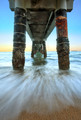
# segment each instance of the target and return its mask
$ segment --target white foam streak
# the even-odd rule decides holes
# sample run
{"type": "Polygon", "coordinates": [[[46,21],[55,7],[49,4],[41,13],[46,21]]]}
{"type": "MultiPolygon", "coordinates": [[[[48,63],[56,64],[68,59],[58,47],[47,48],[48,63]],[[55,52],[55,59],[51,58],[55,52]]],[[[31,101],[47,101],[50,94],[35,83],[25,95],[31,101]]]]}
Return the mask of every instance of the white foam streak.
{"type": "Polygon", "coordinates": [[[3,69],[0,72],[0,120],[8,120],[9,118],[13,118],[17,116],[21,112],[25,110],[30,113],[34,112],[44,114],[51,113],[55,111],[60,110],[69,106],[81,107],[81,74],[76,72],[77,71],[60,71],[56,69],[50,67],[40,66],[35,66],[27,68],[24,72],[13,71],[11,70],[6,70],[5,74],[3,69]]]}

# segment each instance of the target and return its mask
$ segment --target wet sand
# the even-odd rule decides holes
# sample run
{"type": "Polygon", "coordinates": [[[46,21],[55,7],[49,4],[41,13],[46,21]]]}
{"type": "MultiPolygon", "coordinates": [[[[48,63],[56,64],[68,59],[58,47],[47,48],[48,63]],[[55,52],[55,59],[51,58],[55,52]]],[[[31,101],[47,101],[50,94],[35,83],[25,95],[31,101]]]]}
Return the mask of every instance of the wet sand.
{"type": "Polygon", "coordinates": [[[35,113],[31,113],[31,114],[24,112],[21,113],[18,118],[13,119],[16,120],[81,120],[81,109],[72,107],[70,107],[68,108],[58,112],[54,112],[53,114],[43,115],[39,115],[35,113]]]}

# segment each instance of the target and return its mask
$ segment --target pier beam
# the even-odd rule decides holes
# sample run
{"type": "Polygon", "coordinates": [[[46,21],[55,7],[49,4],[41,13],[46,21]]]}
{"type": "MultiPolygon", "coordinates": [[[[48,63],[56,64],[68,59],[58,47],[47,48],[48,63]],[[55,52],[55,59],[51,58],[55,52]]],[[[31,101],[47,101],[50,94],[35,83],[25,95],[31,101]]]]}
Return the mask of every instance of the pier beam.
{"type": "Polygon", "coordinates": [[[56,21],[57,35],[57,49],[58,57],[59,69],[66,70],[70,69],[69,68],[69,42],[68,37],[67,22],[67,13],[65,9],[60,9],[56,11],[56,21]]]}
{"type": "Polygon", "coordinates": [[[25,48],[26,34],[26,10],[25,9],[16,7],[15,9],[15,13],[14,26],[14,32],[13,47],[13,60],[12,58],[13,69],[21,70],[20,69],[22,70],[24,67],[25,59],[24,52],[25,48]]]}

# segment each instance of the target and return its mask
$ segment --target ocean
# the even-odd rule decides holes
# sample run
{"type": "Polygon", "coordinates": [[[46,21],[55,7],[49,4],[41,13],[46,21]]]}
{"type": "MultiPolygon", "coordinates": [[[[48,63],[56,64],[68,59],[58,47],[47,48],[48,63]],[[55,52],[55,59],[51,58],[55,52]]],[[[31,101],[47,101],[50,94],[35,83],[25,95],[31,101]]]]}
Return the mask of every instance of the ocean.
{"type": "MultiPolygon", "coordinates": [[[[70,69],[72,70],[76,69],[75,70],[77,69],[78,71],[78,68],[81,69],[81,51],[73,51],[71,52],[70,53],[70,69]]],[[[12,67],[12,52],[0,52],[0,68],[7,67],[12,67]]],[[[53,51],[55,52],[47,52],[47,58],[45,60],[45,64],[41,63],[40,64],[40,65],[51,66],[52,66],[58,69],[58,59],[57,52],[53,51]]],[[[33,62],[35,61],[31,58],[31,52],[25,52],[25,68],[27,68],[29,66],[33,66],[33,62]]]]}
{"type": "Polygon", "coordinates": [[[7,120],[15,117],[19,115],[20,112],[25,111],[30,112],[28,113],[33,113],[35,112],[39,114],[46,114],[61,110],[70,106],[77,107],[81,108],[81,52],[79,51],[74,51],[70,52],[70,69],[68,70],[63,71],[58,69],[58,57],[56,52],[47,52],[47,57],[46,59],[41,61],[39,60],[37,60],[37,61],[31,58],[31,52],[25,52],[25,64],[24,71],[21,71],[23,72],[13,70],[12,65],[12,52],[0,52],[0,120],[7,120]]]}

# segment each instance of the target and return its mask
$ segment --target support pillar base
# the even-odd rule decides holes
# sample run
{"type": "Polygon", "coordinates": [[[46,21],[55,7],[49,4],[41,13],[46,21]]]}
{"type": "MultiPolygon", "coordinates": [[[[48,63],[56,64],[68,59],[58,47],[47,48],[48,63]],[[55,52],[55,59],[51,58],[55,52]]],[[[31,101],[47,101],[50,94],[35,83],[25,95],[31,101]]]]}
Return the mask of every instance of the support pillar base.
{"type": "Polygon", "coordinates": [[[57,49],[58,57],[59,69],[66,70],[70,69],[69,68],[69,43],[68,38],[58,38],[57,41],[57,49]]]}
{"type": "Polygon", "coordinates": [[[21,48],[13,50],[13,58],[12,62],[13,66],[13,69],[18,70],[23,70],[25,61],[24,52],[23,48],[21,46],[21,48]]]}

